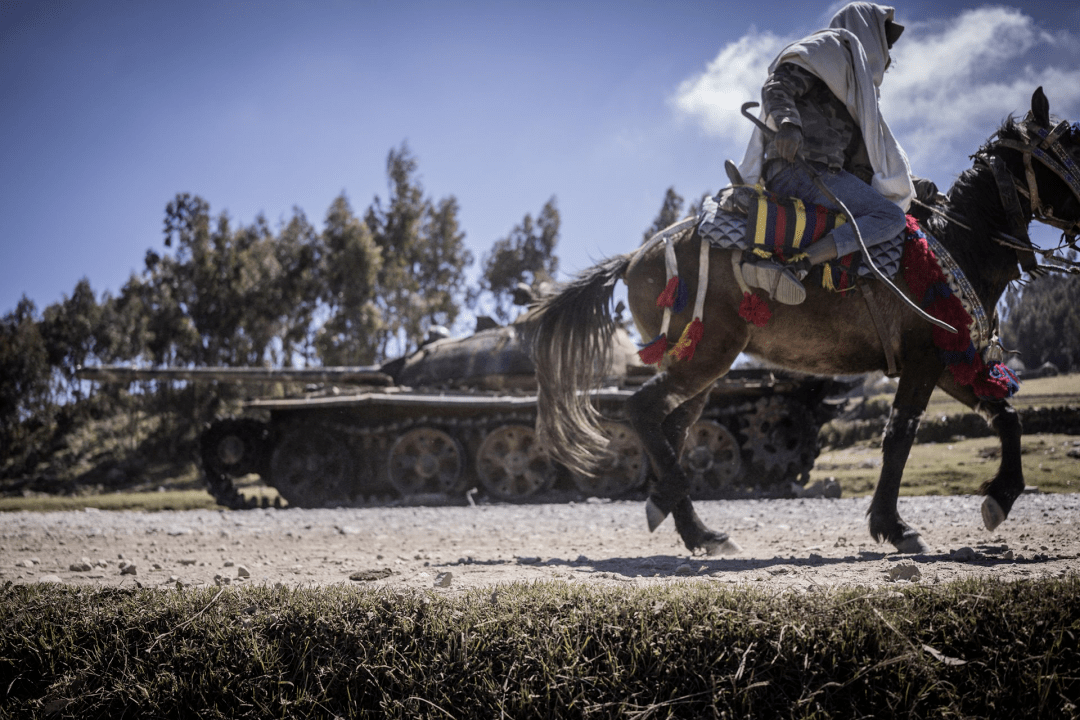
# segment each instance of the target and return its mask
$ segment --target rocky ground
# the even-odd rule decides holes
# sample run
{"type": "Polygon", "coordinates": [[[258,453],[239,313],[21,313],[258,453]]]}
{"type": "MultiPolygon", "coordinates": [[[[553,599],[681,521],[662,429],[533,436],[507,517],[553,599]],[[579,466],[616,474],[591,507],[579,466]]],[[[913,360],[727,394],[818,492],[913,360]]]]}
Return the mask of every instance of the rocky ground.
{"type": "Polygon", "coordinates": [[[727,531],[743,551],[723,558],[688,554],[668,521],[652,535],[646,529],[643,503],[598,501],[542,505],[480,505],[472,507],[395,507],[329,510],[196,511],[149,513],[86,511],[47,513],[18,512],[0,515],[0,582],[58,582],[74,585],[165,587],[257,583],[300,585],[346,584],[454,592],[509,583],[554,580],[642,585],[685,580],[805,590],[857,585],[872,586],[910,582],[935,584],[972,576],[991,576],[1007,580],[1061,576],[1080,571],[1080,494],[1026,494],[1019,499],[1009,520],[992,534],[983,528],[978,507],[982,498],[970,496],[901,498],[900,512],[921,531],[932,552],[919,555],[899,555],[869,538],[864,517],[869,498],[697,502],[698,513],[711,528],[727,531]]]}

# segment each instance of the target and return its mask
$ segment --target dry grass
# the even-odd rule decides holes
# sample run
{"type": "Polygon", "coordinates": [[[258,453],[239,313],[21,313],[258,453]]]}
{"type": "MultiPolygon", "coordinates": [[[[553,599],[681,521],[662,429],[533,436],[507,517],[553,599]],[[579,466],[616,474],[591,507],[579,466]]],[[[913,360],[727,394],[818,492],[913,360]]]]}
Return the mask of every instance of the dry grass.
{"type": "Polygon", "coordinates": [[[259,587],[160,591],[9,585],[0,592],[0,717],[381,717],[482,718],[519,717],[659,718],[666,717],[924,717],[1075,717],[1080,688],[1080,578],[1010,584],[976,580],[944,587],[773,594],[697,581],[648,589],[593,588],[556,583],[510,585],[451,599],[431,591],[402,594],[340,586],[316,590],[259,587]]]}

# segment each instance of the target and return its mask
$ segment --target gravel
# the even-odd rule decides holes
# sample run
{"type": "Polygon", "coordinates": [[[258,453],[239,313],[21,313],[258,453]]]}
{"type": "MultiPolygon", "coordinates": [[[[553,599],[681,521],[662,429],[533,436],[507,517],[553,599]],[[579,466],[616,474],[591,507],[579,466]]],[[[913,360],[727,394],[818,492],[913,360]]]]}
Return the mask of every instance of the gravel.
{"type": "Polygon", "coordinates": [[[599,500],[562,504],[297,510],[201,511],[145,513],[92,510],[48,513],[13,512],[0,515],[0,582],[159,587],[255,584],[384,586],[451,593],[512,582],[557,581],[636,585],[673,582],[706,582],[765,585],[798,590],[911,582],[933,584],[973,576],[992,576],[1007,580],[1061,576],[1080,571],[1080,495],[1026,494],[1019,499],[1010,518],[992,534],[982,527],[979,496],[905,497],[900,499],[900,513],[920,530],[933,551],[919,555],[900,555],[870,539],[864,519],[869,498],[717,501],[695,503],[700,517],[712,528],[728,532],[743,552],[726,557],[691,556],[681,544],[670,520],[652,534],[647,531],[643,503],[599,500]]]}

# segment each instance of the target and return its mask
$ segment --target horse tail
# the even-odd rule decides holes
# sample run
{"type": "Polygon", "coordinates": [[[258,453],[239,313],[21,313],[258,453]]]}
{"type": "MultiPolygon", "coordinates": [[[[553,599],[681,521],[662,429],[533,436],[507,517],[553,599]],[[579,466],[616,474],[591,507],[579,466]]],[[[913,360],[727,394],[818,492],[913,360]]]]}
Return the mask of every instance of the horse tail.
{"type": "Polygon", "coordinates": [[[544,299],[530,315],[532,350],[538,380],[538,438],[554,460],[581,474],[592,475],[596,466],[605,458],[608,440],[600,430],[601,415],[592,402],[588,391],[598,389],[610,369],[616,324],[612,315],[611,301],[616,283],[624,275],[633,255],[623,255],[611,258],[584,272],[557,293],[544,299]]]}

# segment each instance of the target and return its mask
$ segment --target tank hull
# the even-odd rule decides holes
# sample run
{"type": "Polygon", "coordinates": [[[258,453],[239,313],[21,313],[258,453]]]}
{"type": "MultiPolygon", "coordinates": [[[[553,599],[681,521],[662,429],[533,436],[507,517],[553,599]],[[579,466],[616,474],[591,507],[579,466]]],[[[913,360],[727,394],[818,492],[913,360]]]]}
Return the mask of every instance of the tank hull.
{"type": "MultiPolygon", "coordinates": [[[[535,373],[516,325],[482,331],[466,338],[436,340],[410,355],[376,367],[277,370],[258,368],[87,368],[78,373],[85,379],[116,382],[154,379],[225,382],[281,382],[283,387],[308,383],[303,392],[286,397],[261,397],[246,402],[244,416],[214,420],[200,436],[200,457],[208,488],[221,505],[239,509],[264,504],[242,490],[253,474],[278,491],[279,502],[298,507],[352,506],[401,502],[473,502],[474,498],[513,502],[555,501],[580,496],[629,497],[643,494],[650,470],[642,445],[624,419],[625,402],[654,372],[637,361],[636,347],[624,330],[618,333],[606,387],[594,393],[594,400],[606,419],[610,458],[592,477],[579,476],[552,462],[535,435],[537,405],[535,373]]],[[[792,483],[805,484],[818,451],[817,431],[835,413],[826,398],[835,385],[831,379],[802,377],[761,369],[734,370],[715,384],[702,418],[690,429],[682,457],[695,499],[789,494],[792,483]]]]}
{"type": "MultiPolygon", "coordinates": [[[[247,408],[268,419],[247,432],[250,462],[228,466],[215,459],[224,456],[219,447],[234,443],[236,420],[220,420],[203,434],[203,467],[220,502],[234,508],[252,504],[232,488],[239,471],[256,472],[290,505],[302,507],[355,506],[406,501],[468,502],[474,497],[513,502],[555,501],[573,496],[632,497],[643,493],[650,469],[640,442],[624,421],[624,407],[635,386],[605,388],[593,396],[608,422],[605,429],[611,439],[611,461],[596,477],[580,477],[551,462],[535,439],[536,395],[528,392],[445,390],[436,393],[406,389],[339,391],[293,398],[252,400],[247,408]]],[[[824,400],[834,385],[829,379],[796,378],[767,371],[739,371],[716,384],[701,419],[692,427],[683,456],[694,499],[788,495],[792,484],[805,484],[818,453],[817,431],[835,412],[824,400]]]]}

